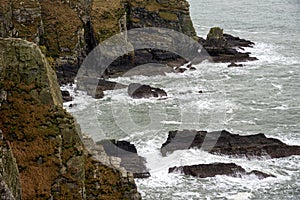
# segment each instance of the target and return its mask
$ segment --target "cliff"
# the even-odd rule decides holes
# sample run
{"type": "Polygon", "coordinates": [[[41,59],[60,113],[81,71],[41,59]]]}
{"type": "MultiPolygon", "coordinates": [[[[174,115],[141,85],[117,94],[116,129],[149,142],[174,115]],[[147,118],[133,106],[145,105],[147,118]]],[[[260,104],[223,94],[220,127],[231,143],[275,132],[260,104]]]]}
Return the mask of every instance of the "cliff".
{"type": "Polygon", "coordinates": [[[121,169],[112,166],[113,159],[102,155],[103,162],[97,160],[88,152],[83,144],[80,129],[72,116],[62,109],[61,96],[55,73],[36,44],[19,39],[0,39],[0,117],[0,127],[2,135],[0,142],[1,157],[0,162],[0,188],[5,191],[3,199],[25,199],[139,199],[140,195],[137,191],[132,175],[121,169]]]}
{"type": "Polygon", "coordinates": [[[15,37],[24,39],[33,42],[39,45],[48,58],[50,64],[56,68],[57,75],[60,83],[72,82],[82,62],[88,53],[100,42],[116,34],[129,29],[140,27],[161,27],[173,29],[193,37],[196,36],[189,14],[189,3],[185,0],[150,0],[146,1],[136,0],[115,0],[111,1],[105,0],[95,0],[91,1],[85,0],[46,0],[42,1],[38,0],[3,0],[0,4],[0,37],[15,37]]]}

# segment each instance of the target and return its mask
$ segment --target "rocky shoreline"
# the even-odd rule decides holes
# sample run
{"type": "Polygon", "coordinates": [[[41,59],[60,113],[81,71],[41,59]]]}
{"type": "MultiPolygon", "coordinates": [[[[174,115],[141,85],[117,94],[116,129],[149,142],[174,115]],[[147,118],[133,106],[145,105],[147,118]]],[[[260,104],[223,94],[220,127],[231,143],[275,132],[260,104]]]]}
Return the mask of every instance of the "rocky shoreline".
{"type": "MultiPolygon", "coordinates": [[[[60,91],[59,85],[72,84],[84,59],[97,45],[116,34],[136,28],[153,27],[168,28],[184,34],[202,46],[201,58],[190,61],[175,53],[155,48],[136,49],[116,59],[105,71],[102,77],[86,77],[76,82],[78,90],[83,90],[96,99],[104,97],[104,91],[124,88],[128,88],[128,95],[133,98],[167,98],[167,93],[162,89],[137,83],[128,86],[109,81],[106,78],[113,77],[140,75],[153,76],[168,73],[181,73],[187,70],[195,70],[193,65],[207,59],[213,62],[230,63],[228,67],[242,67],[236,63],[257,60],[246,52],[240,52],[246,47],[253,47],[253,42],[223,33],[223,29],[216,27],[212,28],[205,39],[197,36],[189,14],[189,3],[185,0],[152,0],[148,1],[132,0],[98,1],[75,1],[53,0],[37,1],[5,0],[0,5],[0,156],[0,198],[9,200],[22,199],[142,199],[133,178],[147,178],[151,176],[144,157],[138,156],[136,147],[131,142],[111,140],[94,142],[91,138],[81,133],[80,127],[74,118],[62,108],[63,103],[74,100],[68,91],[60,91]],[[136,68],[142,64],[144,68],[136,68]]],[[[250,160],[254,157],[277,158],[300,154],[300,146],[290,146],[276,139],[268,138],[263,134],[243,136],[223,131],[211,133],[203,131],[185,130],[183,131],[170,131],[166,142],[162,145],[161,154],[165,156],[179,149],[197,148],[207,150],[211,153],[216,154],[245,157],[250,160]]],[[[274,177],[273,175],[253,170],[249,172],[234,163],[213,163],[190,166],[181,166],[170,168],[169,173],[177,172],[202,178],[223,175],[239,177],[254,175],[260,178],[274,177]]],[[[179,41],[184,47],[185,41],[179,41]]],[[[199,51],[191,47],[191,51],[199,51]]]]}

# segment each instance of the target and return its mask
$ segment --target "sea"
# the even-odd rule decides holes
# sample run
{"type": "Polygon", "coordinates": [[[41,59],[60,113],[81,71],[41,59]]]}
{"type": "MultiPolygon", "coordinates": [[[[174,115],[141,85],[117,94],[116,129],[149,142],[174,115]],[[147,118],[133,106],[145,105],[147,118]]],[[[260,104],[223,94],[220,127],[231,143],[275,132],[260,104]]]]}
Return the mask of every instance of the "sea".
{"type": "Polygon", "coordinates": [[[136,184],[143,199],[152,200],[214,200],[221,199],[236,200],[261,199],[300,200],[300,155],[274,159],[262,158],[231,157],[223,155],[214,155],[198,149],[180,150],[163,157],[160,152],[160,147],[166,140],[169,131],[187,129],[213,131],[226,130],[236,134],[245,135],[263,133],[268,137],[276,138],[290,145],[300,145],[300,0],[250,0],[189,0],[192,20],[198,35],[205,38],[211,27],[221,27],[226,33],[255,42],[254,48],[246,48],[240,51],[249,52],[259,60],[242,63],[245,67],[235,68],[227,68],[228,63],[213,63],[206,61],[194,66],[197,70],[180,73],[170,73],[165,76],[135,76],[114,78],[110,80],[125,84],[134,83],[141,83],[164,89],[169,94],[167,99],[133,99],[128,96],[126,89],[106,91],[103,99],[95,100],[80,91],[74,91],[72,86],[64,86],[63,89],[68,89],[74,97],[74,101],[64,104],[65,108],[75,116],[84,133],[89,135],[96,141],[107,139],[127,140],[136,145],[139,155],[143,156],[147,161],[146,165],[150,171],[151,177],[147,179],[136,179],[136,184]],[[210,178],[197,178],[176,173],[168,174],[168,167],[188,165],[215,163],[213,162],[235,163],[243,167],[246,171],[257,170],[277,176],[260,180],[255,176],[245,176],[239,178],[222,175],[210,178]],[[68,106],[72,103],[73,107],[68,106]]]}

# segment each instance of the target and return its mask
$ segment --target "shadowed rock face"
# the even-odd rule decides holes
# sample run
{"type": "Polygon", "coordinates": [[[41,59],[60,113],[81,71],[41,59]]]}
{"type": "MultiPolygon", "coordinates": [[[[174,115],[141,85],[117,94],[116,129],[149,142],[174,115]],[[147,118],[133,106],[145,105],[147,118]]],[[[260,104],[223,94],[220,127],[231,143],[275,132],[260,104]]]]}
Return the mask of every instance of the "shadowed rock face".
{"type": "Polygon", "coordinates": [[[143,98],[160,97],[166,97],[167,95],[167,93],[163,90],[159,88],[155,88],[148,85],[144,85],[133,83],[128,86],[128,92],[129,96],[136,99],[143,98]]]}
{"type": "Polygon", "coordinates": [[[242,167],[237,165],[233,163],[215,163],[211,164],[202,164],[189,166],[185,166],[175,167],[169,168],[169,173],[175,173],[177,172],[182,173],[186,175],[189,175],[201,178],[213,177],[217,175],[224,175],[236,177],[241,177],[247,175],[254,175],[258,177],[259,179],[263,179],[269,177],[273,177],[275,176],[271,175],[255,170],[254,170],[250,172],[246,172],[242,167]]]}
{"type": "Polygon", "coordinates": [[[233,134],[226,131],[212,132],[189,130],[185,130],[181,131],[170,131],[166,142],[162,145],[161,150],[162,155],[166,156],[167,153],[171,153],[176,150],[194,148],[200,148],[208,151],[215,154],[222,154],[238,156],[254,157],[259,156],[259,157],[264,156],[268,157],[275,158],[285,157],[293,155],[300,155],[300,146],[290,146],[284,143],[277,139],[271,138],[267,138],[264,134],[260,133],[261,134],[242,136],[237,134],[233,134]]]}
{"type": "Polygon", "coordinates": [[[142,157],[137,154],[137,150],[134,144],[132,144],[126,141],[106,140],[104,140],[96,143],[99,145],[100,143],[104,148],[104,149],[107,154],[107,155],[117,157],[121,159],[120,166],[125,168],[127,171],[132,172],[135,178],[146,178],[150,177],[150,173],[146,167],[146,160],[142,157]]]}

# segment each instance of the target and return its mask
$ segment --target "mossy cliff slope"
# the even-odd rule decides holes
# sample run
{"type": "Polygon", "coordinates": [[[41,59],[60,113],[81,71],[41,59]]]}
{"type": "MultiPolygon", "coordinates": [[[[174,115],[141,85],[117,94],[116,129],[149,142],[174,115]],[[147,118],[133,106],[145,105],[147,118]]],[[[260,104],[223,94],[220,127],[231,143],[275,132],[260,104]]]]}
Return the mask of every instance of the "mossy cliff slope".
{"type": "Polygon", "coordinates": [[[131,176],[126,176],[118,170],[103,164],[92,157],[85,149],[81,141],[81,133],[73,118],[61,107],[61,97],[55,74],[38,47],[32,43],[18,39],[0,39],[0,120],[0,128],[2,132],[0,143],[1,156],[0,165],[0,188],[6,188],[8,200],[10,195],[16,199],[30,199],[139,199],[135,184],[131,176]]]}

